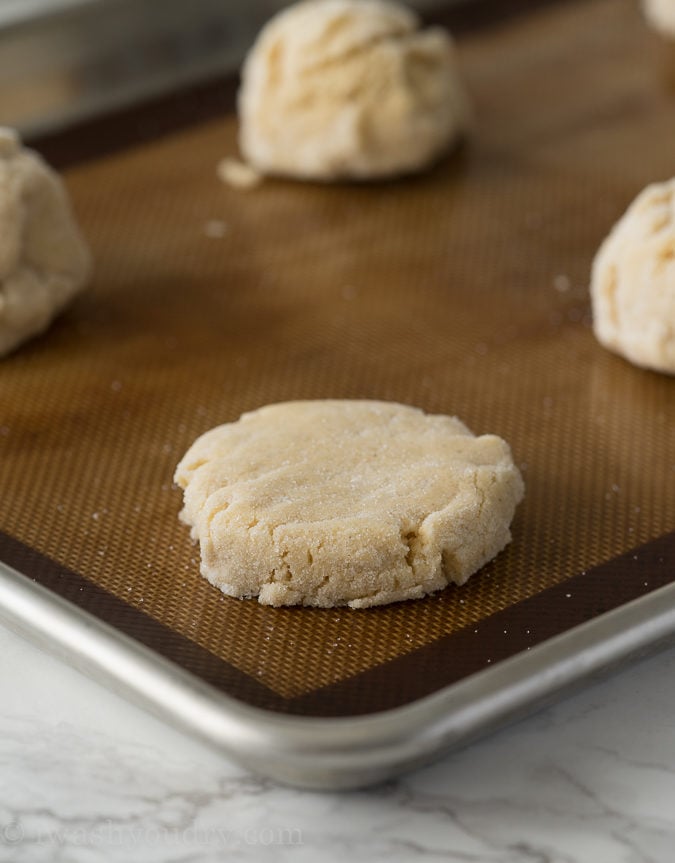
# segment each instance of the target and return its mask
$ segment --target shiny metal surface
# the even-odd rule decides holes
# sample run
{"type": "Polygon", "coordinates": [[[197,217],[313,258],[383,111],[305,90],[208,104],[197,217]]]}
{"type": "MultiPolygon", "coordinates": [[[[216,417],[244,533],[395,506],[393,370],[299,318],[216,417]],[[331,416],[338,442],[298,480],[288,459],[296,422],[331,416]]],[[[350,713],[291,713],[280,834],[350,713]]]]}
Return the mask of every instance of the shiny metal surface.
{"type": "MultiPolygon", "coordinates": [[[[327,789],[356,787],[379,781],[429,760],[529,711],[589,677],[675,635],[675,584],[670,585],[403,708],[353,719],[310,719],[285,716],[259,710],[227,697],[141,645],[0,563],[0,621],[51,653],[57,654],[82,672],[255,771],[292,785],[327,789]]],[[[0,122],[19,125],[25,133],[44,131],[235,67],[260,24],[281,0],[194,0],[190,4],[168,0],[82,0],[47,16],[23,16],[0,28],[0,122]]]]}
{"type": "Polygon", "coordinates": [[[316,789],[356,788],[380,781],[432,760],[441,753],[464,744],[537,707],[594,674],[671,639],[675,632],[675,584],[662,588],[426,698],[396,710],[350,719],[300,718],[265,712],[227,697],[141,645],[0,563],[0,621],[42,648],[65,659],[77,669],[252,770],[287,784],[316,789]]]}
{"type": "Polygon", "coordinates": [[[92,0],[88,2],[64,3],[28,16],[11,18],[0,30],[0,122],[19,127],[25,135],[43,133],[207,77],[234,69],[263,19],[280,3],[269,0],[253,3],[192,0],[189,4],[178,0],[92,0]]]}

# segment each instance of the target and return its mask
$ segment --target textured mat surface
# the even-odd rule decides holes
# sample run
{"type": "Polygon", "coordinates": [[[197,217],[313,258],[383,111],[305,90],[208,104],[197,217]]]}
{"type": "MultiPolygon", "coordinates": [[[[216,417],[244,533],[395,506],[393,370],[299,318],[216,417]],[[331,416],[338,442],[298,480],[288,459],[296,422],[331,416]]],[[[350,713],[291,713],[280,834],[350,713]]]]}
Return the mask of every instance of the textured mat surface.
{"type": "Polygon", "coordinates": [[[461,62],[476,109],[475,128],[467,143],[426,176],[385,185],[331,187],[270,181],[251,194],[227,189],[214,176],[218,159],[236,151],[236,121],[230,114],[71,168],[66,178],[97,263],[94,285],[52,329],[0,365],[0,557],[239,698],[273,709],[312,714],[364,713],[416,698],[673,579],[675,564],[675,380],[637,369],[597,346],[589,327],[588,279],[592,255],[614,221],[645,183],[675,174],[675,96],[653,41],[629,0],[556,3],[461,36],[461,62]],[[509,441],[527,484],[526,498],[516,514],[513,544],[464,587],[419,601],[366,611],[267,608],[226,598],[198,575],[198,554],[177,518],[182,499],[170,481],[175,465],[197,434],[267,402],[322,397],[389,399],[460,417],[476,433],[497,433],[509,441]]]}

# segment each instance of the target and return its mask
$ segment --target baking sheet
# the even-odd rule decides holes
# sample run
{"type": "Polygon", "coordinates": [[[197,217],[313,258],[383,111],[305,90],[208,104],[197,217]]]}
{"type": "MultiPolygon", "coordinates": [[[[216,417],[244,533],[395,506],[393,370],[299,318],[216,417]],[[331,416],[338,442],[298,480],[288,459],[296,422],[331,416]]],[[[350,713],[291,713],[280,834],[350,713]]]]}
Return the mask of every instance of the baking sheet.
{"type": "MultiPolygon", "coordinates": [[[[67,182],[97,260],[95,283],[49,333],[3,362],[0,380],[0,559],[229,695],[270,711],[313,717],[370,714],[412,702],[672,582],[675,517],[675,402],[672,378],[636,369],[598,347],[589,328],[588,277],[591,257],[612,223],[644,184],[675,172],[675,102],[662,61],[633,4],[614,0],[549,4],[461,33],[461,62],[476,109],[475,128],[467,142],[427,176],[384,184],[334,187],[271,181],[249,195],[226,188],[214,176],[218,160],[236,151],[236,120],[224,112],[170,134],[136,113],[123,150],[70,166],[67,182]],[[509,440],[528,487],[509,548],[466,585],[423,600],[370,610],[271,609],[226,598],[199,577],[197,552],[177,518],[181,497],[170,483],[175,464],[198,433],[263,404],[289,398],[386,398],[460,416],[476,433],[497,433],[509,440]]],[[[80,144],[76,133],[51,144],[51,153],[69,163],[80,144]]],[[[86,129],[85,142],[104,143],[106,125],[86,129]]]]}

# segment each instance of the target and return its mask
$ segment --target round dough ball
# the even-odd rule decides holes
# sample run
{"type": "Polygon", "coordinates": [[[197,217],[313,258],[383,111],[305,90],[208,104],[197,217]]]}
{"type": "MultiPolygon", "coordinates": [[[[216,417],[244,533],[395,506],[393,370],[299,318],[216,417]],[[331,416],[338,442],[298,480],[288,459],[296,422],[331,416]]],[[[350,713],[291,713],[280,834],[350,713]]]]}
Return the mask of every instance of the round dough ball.
{"type": "Polygon", "coordinates": [[[675,179],[665,183],[650,185],[638,196],[601,246],[593,263],[591,289],[595,333],[599,342],[637,365],[675,374],[675,179]]]}
{"type": "Polygon", "coordinates": [[[447,32],[436,27],[419,32],[418,16],[403,6],[383,0],[306,0],[279,13],[265,26],[244,63],[239,101],[241,125],[240,146],[247,161],[261,173],[319,180],[379,178],[417,171],[432,163],[456,140],[465,125],[467,111],[464,93],[459,80],[453,44],[447,32]]]}
{"type": "Polygon", "coordinates": [[[495,435],[476,437],[456,418],[427,414],[408,406],[385,402],[325,400],[275,404],[243,415],[239,421],[210,430],[195,442],[176,469],[175,480],[184,491],[183,519],[201,545],[201,574],[225,593],[239,598],[257,596],[261,604],[365,607],[420,597],[454,583],[462,584],[511,540],[509,525],[523,493],[523,483],[506,443],[495,435]]]}
{"type": "Polygon", "coordinates": [[[654,28],[665,36],[675,39],[675,0],[643,0],[643,6],[647,20],[654,28]]]}
{"type": "Polygon", "coordinates": [[[65,189],[60,179],[37,154],[22,147],[18,136],[10,129],[0,128],[0,356],[5,355],[26,340],[46,329],[53,318],[85,285],[90,269],[90,256],[73,216],[65,189]]]}

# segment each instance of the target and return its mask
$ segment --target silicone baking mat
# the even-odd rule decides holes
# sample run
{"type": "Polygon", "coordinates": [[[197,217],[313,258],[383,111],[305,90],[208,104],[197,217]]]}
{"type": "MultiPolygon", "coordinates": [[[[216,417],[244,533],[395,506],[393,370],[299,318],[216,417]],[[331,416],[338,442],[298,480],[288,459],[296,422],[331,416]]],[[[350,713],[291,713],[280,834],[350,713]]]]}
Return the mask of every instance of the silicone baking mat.
{"type": "Polygon", "coordinates": [[[81,129],[54,140],[44,151],[67,170],[66,181],[97,261],[93,285],[48,333],[1,362],[0,381],[0,558],[226,692],[255,705],[299,715],[344,715],[374,712],[416,699],[673,580],[675,557],[675,379],[635,368],[599,347],[590,330],[588,285],[591,257],[614,221],[645,183],[675,174],[675,99],[658,46],[629,0],[524,5],[516,14],[490,19],[485,7],[468,25],[458,12],[460,62],[475,108],[474,128],[465,143],[426,176],[372,185],[324,186],[270,180],[251,193],[229,189],[215,178],[218,160],[236,152],[236,117],[224,109],[233,89],[220,85],[81,129]],[[198,553],[178,519],[182,496],[172,485],[173,468],[197,434],[268,402],[313,398],[372,398],[398,401],[461,417],[475,433],[497,433],[508,440],[526,481],[526,496],[515,517],[512,545],[464,586],[425,599],[369,610],[273,609],[223,596],[198,575],[198,553]],[[113,137],[126,144],[109,152],[113,137]]]}

